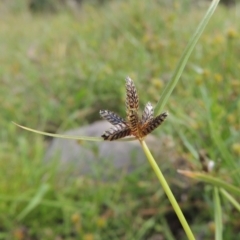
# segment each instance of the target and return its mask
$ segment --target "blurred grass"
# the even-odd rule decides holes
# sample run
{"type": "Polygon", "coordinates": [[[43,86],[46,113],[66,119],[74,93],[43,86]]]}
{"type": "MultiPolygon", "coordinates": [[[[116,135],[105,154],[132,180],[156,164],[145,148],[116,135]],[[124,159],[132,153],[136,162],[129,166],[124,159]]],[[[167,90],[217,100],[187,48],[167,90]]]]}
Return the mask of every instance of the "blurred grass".
{"type": "MultiPolygon", "coordinates": [[[[111,183],[101,183],[81,176],[72,178],[73,168],[59,176],[57,162],[47,165],[42,164],[46,143],[41,136],[22,131],[14,126],[11,121],[37,129],[51,132],[62,131],[99,120],[98,111],[103,108],[113,110],[124,116],[125,110],[124,78],[128,75],[134,80],[139,92],[141,105],[147,101],[156,104],[162,89],[168,81],[184,48],[208,6],[191,5],[186,1],[182,5],[176,1],[171,4],[165,4],[155,1],[150,3],[131,0],[129,1],[114,1],[97,8],[84,2],[78,15],[63,11],[54,15],[32,15],[25,9],[18,12],[7,11],[1,3],[0,40],[0,79],[1,125],[0,166],[0,239],[48,239],[137,239],[148,239],[156,233],[164,234],[167,239],[171,239],[168,228],[163,227],[171,221],[171,210],[154,176],[145,167],[130,176],[123,175],[121,182],[111,183]],[[34,199],[44,186],[48,186],[48,190],[30,212],[19,220],[18,216],[34,199]]],[[[240,97],[240,22],[237,13],[238,6],[227,8],[220,6],[204,32],[188,63],[179,83],[166,107],[171,115],[167,124],[155,134],[171,134],[174,138],[180,156],[197,165],[196,159],[188,152],[179,136],[179,128],[184,136],[196,151],[203,148],[209,153],[211,159],[215,159],[218,170],[215,176],[239,187],[240,165],[240,97]]],[[[185,205],[181,202],[183,209],[191,220],[195,232],[205,234],[203,239],[212,239],[211,227],[206,228],[206,224],[213,221],[211,193],[206,186],[199,193],[196,185],[196,190],[188,189],[189,202],[185,205]],[[197,217],[194,211],[198,199],[205,199],[208,204],[201,203],[201,207],[208,210],[199,212],[197,217]]],[[[237,239],[239,232],[239,216],[227,205],[229,216],[224,219],[223,239],[237,239]]],[[[169,180],[174,184],[175,180],[170,173],[169,180]]],[[[176,239],[183,239],[178,230],[176,239]]]]}

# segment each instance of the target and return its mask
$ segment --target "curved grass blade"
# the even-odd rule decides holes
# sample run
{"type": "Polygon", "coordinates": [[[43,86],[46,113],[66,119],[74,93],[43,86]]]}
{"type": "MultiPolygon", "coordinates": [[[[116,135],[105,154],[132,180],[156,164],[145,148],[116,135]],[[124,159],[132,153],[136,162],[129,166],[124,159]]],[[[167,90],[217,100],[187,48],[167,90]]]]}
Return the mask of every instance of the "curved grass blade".
{"type": "Polygon", "coordinates": [[[236,201],[238,200],[234,199],[232,195],[231,195],[225,190],[221,188],[220,191],[223,196],[238,210],[240,213],[240,204],[236,201]]]}
{"type": "Polygon", "coordinates": [[[19,127],[28,131],[29,131],[43,135],[48,136],[60,138],[70,139],[77,140],[95,141],[103,141],[103,139],[99,137],[95,137],[81,136],[71,136],[58,134],[54,134],[41,131],[36,130],[23,126],[22,126],[18,124],[13,122],[13,123],[19,127]]]}
{"type": "Polygon", "coordinates": [[[188,150],[194,157],[196,159],[198,159],[198,153],[195,149],[194,147],[183,133],[180,128],[181,127],[176,126],[178,125],[174,123],[175,124],[174,128],[176,132],[177,131],[184,145],[188,150]]]}
{"type": "Polygon", "coordinates": [[[174,236],[170,227],[170,224],[169,224],[164,216],[162,216],[163,217],[159,217],[161,218],[159,219],[162,226],[163,226],[163,230],[162,228],[164,234],[166,237],[166,239],[171,240],[176,240],[176,238],[174,236]]]}
{"type": "MultiPolygon", "coordinates": [[[[211,111],[213,111],[211,105],[212,105],[212,101],[208,94],[207,90],[201,87],[200,89],[202,94],[202,98],[204,102],[205,110],[206,108],[205,115],[207,118],[207,120],[209,128],[209,135],[211,138],[214,144],[218,150],[222,157],[221,157],[227,166],[232,169],[238,169],[239,167],[238,163],[235,160],[233,156],[227,146],[225,141],[221,136],[220,132],[218,129],[222,126],[217,124],[219,123],[215,120],[215,114],[211,111]]],[[[239,172],[236,172],[236,175],[233,176],[233,178],[238,185],[240,185],[240,176],[239,172]]]]}
{"type": "Polygon", "coordinates": [[[223,230],[222,221],[222,211],[220,199],[219,194],[219,189],[216,187],[214,187],[214,192],[213,196],[214,202],[214,211],[215,225],[216,229],[215,230],[215,240],[222,240],[222,228],[223,230]]]}
{"type": "Polygon", "coordinates": [[[219,2],[219,0],[213,0],[209,8],[196,30],[189,42],[183,53],[173,74],[172,78],[167,85],[164,90],[155,108],[155,112],[157,116],[158,115],[162,112],[164,107],[168,100],[179,79],[180,78],[188,59],[191,53],[202,33],[210,19],[214,12],[219,2]]]}
{"type": "Polygon", "coordinates": [[[154,228],[155,224],[156,226],[156,221],[155,217],[153,217],[145,221],[143,225],[142,225],[134,239],[143,239],[146,234],[147,234],[150,229],[154,228]]]}
{"type": "Polygon", "coordinates": [[[51,187],[47,184],[43,184],[36,193],[34,197],[31,200],[27,206],[22,211],[17,217],[17,220],[21,220],[29,214],[33,209],[37,207],[44,197],[46,193],[47,193],[50,188],[51,187]]]}
{"type": "MultiPolygon", "coordinates": [[[[63,207],[63,205],[62,203],[56,200],[50,200],[42,198],[41,201],[38,202],[38,205],[40,205],[53,208],[63,208],[64,206],[64,209],[72,211],[75,211],[79,209],[79,205],[77,204],[72,203],[74,202],[69,203],[65,203],[63,207]]],[[[23,203],[28,202],[28,203],[32,201],[33,198],[21,196],[14,196],[4,195],[0,194],[0,199],[1,201],[14,202],[19,202],[23,203]]],[[[84,204],[87,206],[81,206],[84,208],[88,208],[88,204],[84,204]]]]}
{"type": "Polygon", "coordinates": [[[240,188],[237,187],[228,183],[225,183],[227,182],[219,179],[220,178],[213,177],[208,174],[203,173],[199,172],[187,171],[182,170],[178,170],[179,173],[185,176],[198,180],[208,183],[209,183],[217,187],[223,188],[224,189],[234,194],[239,195],[240,195],[240,188]]]}
{"type": "MultiPolygon", "coordinates": [[[[40,131],[23,126],[18,124],[14,122],[12,123],[19,127],[28,131],[40,134],[42,135],[54,137],[66,139],[78,140],[93,141],[104,141],[103,138],[99,137],[95,137],[81,136],[71,136],[58,134],[54,134],[41,131],[40,131]]],[[[137,139],[134,137],[130,137],[126,138],[117,140],[118,141],[132,141],[137,139]]]]}

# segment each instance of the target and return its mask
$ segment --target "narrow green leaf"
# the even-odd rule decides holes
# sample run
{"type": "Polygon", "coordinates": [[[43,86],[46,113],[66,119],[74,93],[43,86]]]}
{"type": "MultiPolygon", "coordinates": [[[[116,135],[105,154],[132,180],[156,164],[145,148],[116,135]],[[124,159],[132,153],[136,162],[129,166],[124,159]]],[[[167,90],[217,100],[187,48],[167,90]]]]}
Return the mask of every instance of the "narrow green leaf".
{"type": "Polygon", "coordinates": [[[156,224],[156,220],[153,216],[153,218],[151,218],[145,221],[144,223],[139,230],[136,236],[135,235],[136,239],[143,239],[146,234],[149,230],[150,229],[152,229],[156,224]]]}
{"type": "Polygon", "coordinates": [[[214,207],[215,223],[215,240],[222,240],[222,227],[223,229],[222,222],[222,212],[220,200],[219,193],[219,191],[217,187],[214,187],[214,196],[213,194],[214,202],[214,207]]]}
{"type": "MultiPolygon", "coordinates": [[[[32,198],[19,196],[15,197],[17,196],[0,195],[0,199],[1,201],[14,202],[29,202],[33,199],[32,198]]],[[[39,205],[41,205],[54,208],[61,208],[63,207],[62,203],[55,200],[50,200],[42,199],[39,203],[39,205]]],[[[72,203],[70,204],[68,203],[67,205],[65,202],[64,207],[67,209],[71,210],[75,210],[79,208],[79,205],[77,204],[72,203]]]]}
{"type": "Polygon", "coordinates": [[[46,193],[48,192],[49,188],[50,188],[48,184],[43,184],[39,189],[35,195],[31,200],[29,203],[17,217],[17,220],[21,220],[29,214],[32,210],[38,206],[41,201],[46,193]]]}
{"type": "Polygon", "coordinates": [[[103,141],[103,139],[99,137],[95,137],[79,136],[72,136],[57,134],[53,134],[49,133],[36,130],[23,126],[22,126],[18,124],[13,122],[13,123],[19,127],[28,131],[29,131],[43,135],[48,136],[61,138],[77,140],[81,140],[94,141],[103,141]]]}
{"type": "Polygon", "coordinates": [[[234,197],[228,193],[228,192],[223,189],[220,189],[221,194],[236,208],[240,213],[240,204],[236,201],[238,200],[234,199],[234,197]]]}
{"type": "Polygon", "coordinates": [[[202,33],[210,19],[214,12],[219,2],[219,0],[213,0],[209,8],[196,30],[189,42],[183,53],[173,74],[172,78],[167,85],[164,90],[155,108],[155,112],[158,116],[162,111],[178,81],[181,76],[182,73],[189,57],[194,48],[202,33]]]}
{"type": "Polygon", "coordinates": [[[183,143],[188,150],[193,155],[195,159],[198,159],[199,158],[198,153],[194,148],[193,146],[188,140],[185,136],[180,129],[180,128],[175,131],[178,131],[180,137],[183,142],[183,143]]]}
{"type": "Polygon", "coordinates": [[[195,240],[195,238],[181,210],[181,209],[178,204],[165,178],[157,164],[150,151],[148,147],[144,141],[140,141],[141,145],[146,156],[156,175],[159,180],[159,181],[163,188],[165,193],[167,196],[181,224],[189,240],[195,240]]]}
{"type": "Polygon", "coordinates": [[[166,217],[160,217],[160,221],[163,227],[163,231],[165,236],[166,236],[166,239],[171,240],[176,240],[173,234],[167,221],[165,218],[166,217]]]}
{"type": "MultiPolygon", "coordinates": [[[[99,137],[80,136],[73,136],[57,134],[48,133],[46,132],[40,131],[23,126],[18,124],[14,122],[12,123],[19,127],[28,131],[40,134],[42,135],[54,137],[68,139],[77,140],[94,141],[104,141],[103,138],[99,137]]],[[[117,141],[132,141],[137,139],[134,137],[127,137],[129,138],[125,138],[116,140],[117,141]]]]}
{"type": "MultiPolygon", "coordinates": [[[[213,104],[212,101],[213,101],[205,88],[201,87],[200,90],[201,90],[202,98],[204,102],[204,105],[207,111],[206,111],[205,115],[206,115],[209,128],[209,134],[212,139],[213,142],[221,155],[223,160],[230,169],[238,169],[238,164],[233,157],[233,156],[230,152],[225,141],[222,137],[220,133],[219,128],[222,126],[218,126],[218,125],[214,119],[214,114],[213,114],[211,109],[213,104]]],[[[236,183],[240,184],[240,175],[237,171],[237,174],[233,175],[233,179],[234,179],[236,183]]]]}
{"type": "Polygon", "coordinates": [[[193,178],[197,180],[199,180],[204,182],[209,183],[217,187],[223,188],[224,189],[236,195],[240,195],[240,188],[237,187],[228,183],[225,181],[221,180],[218,178],[211,176],[208,174],[203,173],[199,172],[186,171],[182,170],[178,170],[179,173],[191,178],[193,178]]]}

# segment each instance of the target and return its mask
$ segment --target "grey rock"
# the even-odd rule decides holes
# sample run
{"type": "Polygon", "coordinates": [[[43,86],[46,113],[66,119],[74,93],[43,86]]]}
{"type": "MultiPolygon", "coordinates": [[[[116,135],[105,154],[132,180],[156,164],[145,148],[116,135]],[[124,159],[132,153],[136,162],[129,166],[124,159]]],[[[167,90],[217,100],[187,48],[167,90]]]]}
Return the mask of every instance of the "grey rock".
{"type": "MultiPolygon", "coordinates": [[[[139,141],[129,141],[125,142],[119,141],[113,141],[111,142],[107,141],[99,142],[79,141],[66,139],[54,138],[50,144],[45,156],[45,161],[50,161],[53,159],[58,159],[61,168],[72,166],[78,174],[87,174],[106,177],[112,174],[116,177],[116,170],[130,172],[148,161],[140,145],[139,141]]],[[[63,134],[65,135],[80,136],[101,136],[103,132],[112,126],[106,121],[98,121],[90,125],[68,131],[63,134]]],[[[149,146],[154,146],[159,152],[159,142],[157,138],[149,135],[146,140],[149,146]]]]}

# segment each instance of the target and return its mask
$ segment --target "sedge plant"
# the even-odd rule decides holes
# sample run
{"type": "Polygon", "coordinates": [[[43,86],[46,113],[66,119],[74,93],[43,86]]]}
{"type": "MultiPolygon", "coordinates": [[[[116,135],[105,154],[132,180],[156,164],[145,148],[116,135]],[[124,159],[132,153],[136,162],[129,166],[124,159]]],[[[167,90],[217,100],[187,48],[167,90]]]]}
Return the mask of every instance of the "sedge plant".
{"type": "MultiPolygon", "coordinates": [[[[55,137],[79,140],[92,141],[114,140],[119,139],[124,141],[135,140],[139,140],[145,154],[165,192],[175,212],[178,217],[189,240],[194,240],[195,238],[190,227],[183,214],[170,188],[161,171],[144,140],[145,136],[146,136],[163,122],[167,116],[167,113],[161,113],[171,94],[181,76],[182,73],[190,55],[202,33],[214,12],[220,0],[213,0],[192,37],[189,42],[178,63],[171,79],[165,88],[155,108],[156,117],[153,116],[153,108],[149,102],[146,106],[142,118],[140,119],[137,113],[138,107],[138,103],[137,105],[138,98],[135,87],[131,79],[127,77],[127,99],[126,103],[127,109],[127,119],[125,120],[119,117],[116,114],[106,110],[101,111],[100,115],[112,123],[114,127],[104,133],[102,137],[74,136],[68,136],[43,132],[26,127],[16,124],[18,126],[26,130],[45,135],[55,137]],[[122,139],[123,137],[131,135],[135,137],[126,138],[122,139]]],[[[219,191],[215,189],[216,202],[219,202],[217,197],[219,191]]]]}
{"type": "Polygon", "coordinates": [[[193,145],[188,140],[180,130],[179,131],[180,126],[177,126],[178,130],[177,131],[185,146],[195,159],[200,161],[202,167],[202,171],[178,170],[178,173],[195,180],[212,186],[211,190],[213,195],[212,200],[214,206],[213,210],[214,210],[215,237],[215,240],[223,240],[223,216],[222,212],[223,212],[224,205],[220,199],[225,198],[236,210],[240,212],[240,205],[234,196],[240,197],[240,189],[238,185],[234,185],[230,183],[223,178],[222,174],[219,175],[219,170],[215,165],[216,161],[210,160],[206,151],[196,151],[193,145]]]}

